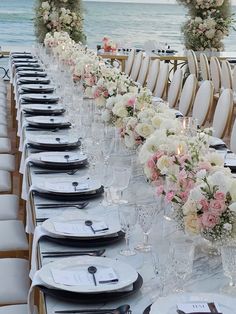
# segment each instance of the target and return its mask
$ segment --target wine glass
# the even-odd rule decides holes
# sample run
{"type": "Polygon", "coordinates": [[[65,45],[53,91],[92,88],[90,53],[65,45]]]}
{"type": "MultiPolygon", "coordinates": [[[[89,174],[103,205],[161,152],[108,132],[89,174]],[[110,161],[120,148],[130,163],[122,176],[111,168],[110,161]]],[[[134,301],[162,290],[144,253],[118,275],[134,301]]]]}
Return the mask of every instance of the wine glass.
{"type": "Polygon", "coordinates": [[[135,225],[137,220],[137,213],[135,209],[135,205],[131,203],[127,203],[119,207],[118,214],[119,212],[119,219],[122,231],[125,232],[126,247],[123,249],[121,249],[120,254],[126,256],[132,256],[136,254],[134,250],[130,248],[130,236],[135,225]]]}
{"type": "Polygon", "coordinates": [[[235,294],[236,290],[236,246],[234,245],[229,244],[222,247],[221,250],[222,261],[224,274],[230,279],[229,283],[221,289],[222,291],[228,294],[235,294]]]}
{"type": "Polygon", "coordinates": [[[114,178],[113,171],[113,167],[111,165],[107,164],[106,165],[103,174],[104,174],[103,178],[104,194],[104,199],[102,203],[102,205],[106,207],[107,206],[111,205],[113,203],[110,200],[109,196],[110,188],[112,185],[114,178]]]}
{"type": "Polygon", "coordinates": [[[193,267],[194,251],[194,242],[186,237],[180,237],[175,239],[174,239],[171,245],[172,264],[174,275],[175,273],[176,281],[176,286],[174,291],[177,292],[184,292],[184,290],[183,286],[186,279],[192,272],[193,267]]]}
{"type": "Polygon", "coordinates": [[[144,252],[148,252],[151,250],[151,246],[149,243],[149,234],[151,230],[155,217],[157,213],[157,205],[154,203],[147,200],[141,204],[137,204],[137,206],[138,222],[143,232],[144,238],[143,243],[137,244],[136,249],[141,251],[144,252]]]}

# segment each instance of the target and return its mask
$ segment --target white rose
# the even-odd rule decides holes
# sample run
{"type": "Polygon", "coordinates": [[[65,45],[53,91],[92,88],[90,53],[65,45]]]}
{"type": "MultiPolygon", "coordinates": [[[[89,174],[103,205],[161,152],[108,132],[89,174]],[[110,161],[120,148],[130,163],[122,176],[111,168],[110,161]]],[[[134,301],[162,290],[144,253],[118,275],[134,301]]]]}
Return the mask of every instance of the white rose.
{"type": "Polygon", "coordinates": [[[145,138],[146,138],[154,132],[154,128],[150,125],[145,123],[141,123],[136,126],[135,131],[141,136],[145,138]]]}
{"type": "Polygon", "coordinates": [[[157,162],[157,166],[161,173],[162,174],[164,175],[168,173],[168,168],[170,167],[171,163],[171,161],[169,157],[164,155],[165,156],[163,156],[160,158],[159,159],[157,162]]]}
{"type": "Polygon", "coordinates": [[[135,147],[136,141],[135,143],[135,139],[133,133],[134,132],[129,131],[127,132],[126,133],[124,139],[126,147],[131,148],[135,147]]]}
{"type": "Polygon", "coordinates": [[[98,107],[105,107],[106,101],[106,100],[103,96],[99,96],[99,97],[95,99],[95,102],[98,107]]]}
{"type": "Polygon", "coordinates": [[[128,116],[128,112],[126,108],[122,103],[119,102],[115,104],[112,110],[113,114],[119,117],[123,118],[128,116]]]}
{"type": "Polygon", "coordinates": [[[50,5],[48,1],[42,2],[42,6],[41,4],[42,9],[49,11],[50,9],[50,5]]]}
{"type": "Polygon", "coordinates": [[[190,191],[190,198],[194,201],[198,202],[199,201],[203,198],[203,196],[201,192],[199,185],[198,187],[194,188],[190,191]]]}

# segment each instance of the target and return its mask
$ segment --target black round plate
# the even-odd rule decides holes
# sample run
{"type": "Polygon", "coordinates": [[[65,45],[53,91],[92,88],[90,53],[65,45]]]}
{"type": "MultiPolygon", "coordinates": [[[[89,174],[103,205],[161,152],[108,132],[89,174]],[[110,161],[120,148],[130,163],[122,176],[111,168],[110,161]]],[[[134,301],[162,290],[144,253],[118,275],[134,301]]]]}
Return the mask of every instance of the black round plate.
{"type": "Polygon", "coordinates": [[[24,108],[23,111],[27,114],[34,115],[32,116],[41,115],[50,115],[57,116],[63,114],[65,111],[65,109],[61,108],[63,109],[52,109],[54,110],[48,109],[48,110],[28,108],[24,108]]]}
{"type": "Polygon", "coordinates": [[[143,282],[143,279],[139,273],[137,280],[133,283],[133,290],[125,292],[115,292],[117,291],[111,292],[94,294],[84,293],[78,293],[55,289],[50,289],[40,285],[40,286],[37,287],[44,293],[53,297],[69,302],[77,303],[90,304],[94,304],[114,301],[122,298],[122,299],[131,295],[138,292],[142,286],[143,282]]]}
{"type": "Polygon", "coordinates": [[[102,186],[93,193],[87,193],[89,194],[83,193],[76,194],[72,193],[68,193],[64,194],[60,193],[47,192],[35,191],[34,189],[33,193],[39,196],[47,199],[63,201],[73,201],[86,200],[96,198],[101,196],[104,192],[104,187],[102,186]]]}
{"type": "Polygon", "coordinates": [[[87,159],[82,162],[64,163],[56,163],[37,161],[31,161],[30,164],[32,164],[32,165],[43,169],[56,170],[70,170],[77,169],[85,167],[88,163],[87,159]]]}
{"type": "Polygon", "coordinates": [[[151,309],[152,304],[150,305],[144,310],[143,314],[149,314],[151,309]]]}
{"type": "Polygon", "coordinates": [[[64,238],[58,238],[47,236],[46,235],[41,237],[42,240],[42,238],[49,241],[57,244],[69,246],[74,247],[79,247],[83,248],[90,247],[100,247],[111,245],[116,243],[124,239],[125,235],[125,233],[121,231],[119,231],[117,236],[113,236],[94,239],[84,239],[86,240],[71,238],[70,237],[64,238]]]}
{"type": "Polygon", "coordinates": [[[77,142],[69,144],[50,144],[46,144],[28,143],[28,146],[32,148],[39,149],[37,150],[52,151],[66,151],[73,150],[81,146],[81,142],[79,139],[77,142]]]}
{"type": "Polygon", "coordinates": [[[51,81],[49,79],[41,78],[30,78],[24,77],[26,78],[20,78],[18,82],[22,84],[42,84],[46,85],[50,84],[51,81]]]}
{"type": "Polygon", "coordinates": [[[71,123],[70,122],[64,123],[41,123],[43,124],[39,123],[28,122],[28,125],[34,128],[43,129],[65,129],[70,127],[71,125],[71,123]]]}

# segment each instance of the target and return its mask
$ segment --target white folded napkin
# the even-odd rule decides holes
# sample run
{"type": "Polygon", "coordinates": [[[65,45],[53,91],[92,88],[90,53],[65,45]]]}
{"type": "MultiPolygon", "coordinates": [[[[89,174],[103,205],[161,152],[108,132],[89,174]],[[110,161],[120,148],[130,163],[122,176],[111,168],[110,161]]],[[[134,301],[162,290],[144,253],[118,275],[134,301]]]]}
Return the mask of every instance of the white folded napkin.
{"type": "Polygon", "coordinates": [[[94,221],[92,225],[93,231],[90,226],[85,225],[85,221],[80,221],[71,223],[67,222],[58,222],[54,221],[53,224],[56,231],[57,232],[64,234],[72,235],[79,234],[83,235],[88,236],[95,233],[96,231],[96,234],[105,234],[108,229],[108,227],[106,223],[102,221],[94,221]]]}
{"type": "MultiPolygon", "coordinates": [[[[66,270],[52,269],[51,272],[55,283],[60,284],[71,286],[94,286],[93,276],[88,271],[88,267],[90,266],[81,266],[81,269],[75,271],[71,270],[66,270]]],[[[112,267],[107,267],[95,266],[97,270],[95,274],[94,274],[97,285],[98,286],[104,286],[104,284],[114,284],[118,283],[119,280],[117,275],[112,267]]]]}
{"type": "MultiPolygon", "coordinates": [[[[211,310],[207,302],[191,302],[187,303],[177,304],[177,309],[182,311],[187,314],[190,313],[199,313],[199,312],[203,313],[207,313],[211,312],[211,310]]],[[[218,312],[220,313],[221,311],[218,304],[214,303],[215,306],[218,312]]]]}
{"type": "Polygon", "coordinates": [[[219,138],[211,136],[209,138],[209,144],[210,146],[221,145],[225,145],[224,141],[219,138]]]}
{"type": "Polygon", "coordinates": [[[232,166],[236,166],[236,154],[230,153],[231,154],[227,154],[226,157],[225,162],[225,166],[230,166],[228,167],[232,166]]]}

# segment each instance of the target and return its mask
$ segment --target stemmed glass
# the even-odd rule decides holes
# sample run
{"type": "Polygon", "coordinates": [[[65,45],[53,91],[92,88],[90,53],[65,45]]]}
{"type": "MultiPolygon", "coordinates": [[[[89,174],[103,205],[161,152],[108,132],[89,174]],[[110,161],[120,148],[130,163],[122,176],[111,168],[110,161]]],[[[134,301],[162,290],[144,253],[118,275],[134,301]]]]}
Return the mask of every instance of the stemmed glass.
{"type": "Polygon", "coordinates": [[[104,170],[103,184],[104,188],[104,199],[102,203],[103,206],[108,206],[112,204],[109,197],[110,188],[112,185],[114,178],[113,171],[113,167],[111,165],[107,164],[104,170]]]}
{"type": "Polygon", "coordinates": [[[121,228],[122,231],[125,232],[126,246],[125,248],[120,251],[120,254],[126,256],[132,256],[136,254],[134,250],[130,248],[130,236],[135,225],[137,220],[137,213],[135,209],[135,205],[130,203],[128,203],[119,207],[118,214],[119,212],[119,217],[121,228]]]}
{"type": "Polygon", "coordinates": [[[118,196],[118,199],[115,200],[115,203],[124,204],[124,203],[126,201],[122,200],[123,195],[123,191],[128,187],[131,175],[131,167],[127,167],[123,166],[123,167],[114,166],[113,170],[114,180],[112,186],[115,190],[118,196]]]}
{"type": "Polygon", "coordinates": [[[175,239],[172,243],[171,253],[172,257],[172,263],[173,271],[176,277],[176,286],[174,291],[177,292],[184,292],[183,285],[186,279],[192,272],[193,267],[194,251],[194,242],[189,239],[185,237],[182,237],[175,239]]]}
{"type": "Polygon", "coordinates": [[[146,201],[141,204],[137,204],[137,206],[138,222],[143,232],[144,238],[143,243],[138,244],[136,247],[137,250],[139,250],[143,252],[148,252],[151,250],[151,246],[149,243],[149,234],[150,232],[157,213],[157,206],[154,202],[146,201]]]}
{"type": "Polygon", "coordinates": [[[235,294],[236,292],[236,246],[234,245],[229,245],[226,245],[221,248],[221,252],[223,268],[225,276],[229,277],[230,281],[229,281],[228,285],[224,286],[221,290],[223,291],[222,292],[229,294],[235,294]]]}

